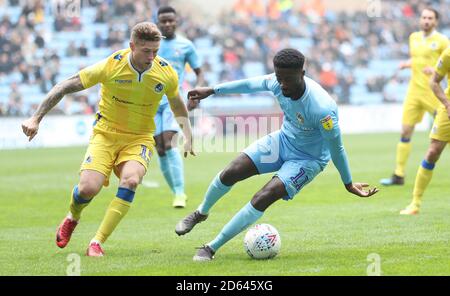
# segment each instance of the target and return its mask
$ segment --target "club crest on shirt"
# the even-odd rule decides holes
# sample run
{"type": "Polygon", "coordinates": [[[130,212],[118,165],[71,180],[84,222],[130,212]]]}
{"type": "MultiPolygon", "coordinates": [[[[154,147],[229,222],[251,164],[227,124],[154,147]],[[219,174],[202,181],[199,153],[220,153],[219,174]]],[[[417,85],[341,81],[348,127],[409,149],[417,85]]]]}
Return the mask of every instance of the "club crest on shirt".
{"type": "Polygon", "coordinates": [[[331,130],[333,127],[333,123],[332,119],[330,115],[329,115],[324,118],[320,120],[320,121],[322,125],[325,130],[331,130]]]}
{"type": "Polygon", "coordinates": [[[155,86],[154,91],[157,93],[159,93],[163,91],[164,87],[164,85],[160,83],[159,83],[155,86]]]}
{"type": "Polygon", "coordinates": [[[89,154],[89,156],[87,156],[86,160],[85,158],[85,163],[88,164],[92,163],[92,158],[89,154]]]}
{"type": "Polygon", "coordinates": [[[432,42],[430,45],[430,47],[432,50],[436,50],[438,48],[438,44],[436,42],[432,42]]]}
{"type": "Polygon", "coordinates": [[[303,124],[304,123],[304,119],[301,114],[302,113],[297,112],[296,115],[297,121],[298,119],[299,124],[303,124]]]}

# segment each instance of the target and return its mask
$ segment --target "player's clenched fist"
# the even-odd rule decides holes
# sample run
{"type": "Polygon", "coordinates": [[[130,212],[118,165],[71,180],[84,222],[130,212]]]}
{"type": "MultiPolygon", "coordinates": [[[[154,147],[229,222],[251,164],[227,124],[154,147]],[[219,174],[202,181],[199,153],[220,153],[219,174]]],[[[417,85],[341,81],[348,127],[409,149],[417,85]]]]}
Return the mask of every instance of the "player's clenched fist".
{"type": "Polygon", "coordinates": [[[188,92],[188,99],[191,100],[200,100],[204,99],[213,94],[214,94],[214,89],[210,87],[198,87],[188,92]]]}
{"type": "Polygon", "coordinates": [[[30,118],[26,120],[22,123],[22,127],[23,133],[29,138],[29,142],[30,141],[34,138],[37,133],[39,128],[39,124],[38,119],[34,117],[30,117],[30,118]]]}

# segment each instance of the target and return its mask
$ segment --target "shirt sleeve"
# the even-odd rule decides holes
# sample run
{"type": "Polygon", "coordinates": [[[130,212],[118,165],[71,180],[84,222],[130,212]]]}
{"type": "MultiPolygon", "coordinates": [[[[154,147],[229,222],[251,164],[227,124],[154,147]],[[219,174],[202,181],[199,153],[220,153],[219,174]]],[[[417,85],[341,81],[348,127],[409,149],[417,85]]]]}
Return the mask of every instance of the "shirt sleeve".
{"type": "Polygon", "coordinates": [[[220,84],[214,87],[215,94],[230,94],[247,93],[251,93],[263,91],[271,91],[271,83],[274,78],[273,75],[266,75],[262,76],[252,78],[234,81],[220,84]]]}
{"type": "Polygon", "coordinates": [[[336,167],[340,174],[342,182],[345,184],[349,184],[352,182],[352,178],[349,166],[347,157],[342,141],[340,129],[338,123],[338,117],[337,112],[333,111],[328,113],[323,113],[320,117],[319,121],[321,133],[325,140],[330,152],[332,161],[336,167]]]}
{"type": "Polygon", "coordinates": [[[437,62],[435,69],[435,70],[440,76],[444,77],[450,70],[450,48],[447,48],[441,55],[437,62]]]}
{"type": "Polygon", "coordinates": [[[189,52],[188,53],[187,57],[187,61],[191,68],[193,69],[197,69],[201,67],[201,62],[197,52],[193,44],[190,44],[189,52]]]}
{"type": "Polygon", "coordinates": [[[168,85],[166,92],[166,96],[170,99],[177,97],[179,94],[178,79],[178,75],[176,71],[170,66],[170,77],[168,85]]]}
{"type": "Polygon", "coordinates": [[[108,58],[107,58],[93,65],[87,67],[79,71],[79,75],[84,88],[89,88],[99,83],[102,83],[106,81],[107,74],[108,58]]]}

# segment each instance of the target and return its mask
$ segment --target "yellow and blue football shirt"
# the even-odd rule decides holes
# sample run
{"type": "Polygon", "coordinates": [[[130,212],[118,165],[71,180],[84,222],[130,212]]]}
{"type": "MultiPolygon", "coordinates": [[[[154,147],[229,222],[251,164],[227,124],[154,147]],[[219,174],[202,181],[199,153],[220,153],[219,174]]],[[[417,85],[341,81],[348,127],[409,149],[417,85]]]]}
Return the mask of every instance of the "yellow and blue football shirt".
{"type": "Polygon", "coordinates": [[[162,97],[165,93],[169,99],[178,96],[178,77],[176,72],[168,62],[159,56],[156,56],[150,68],[142,73],[139,73],[133,66],[131,62],[131,49],[127,48],[116,52],[107,58],[80,71],[79,73],[82,83],[86,89],[101,82],[99,109],[97,119],[102,121],[103,124],[120,132],[126,133],[147,135],[154,133],[155,129],[154,117],[158,109],[162,97]]]}

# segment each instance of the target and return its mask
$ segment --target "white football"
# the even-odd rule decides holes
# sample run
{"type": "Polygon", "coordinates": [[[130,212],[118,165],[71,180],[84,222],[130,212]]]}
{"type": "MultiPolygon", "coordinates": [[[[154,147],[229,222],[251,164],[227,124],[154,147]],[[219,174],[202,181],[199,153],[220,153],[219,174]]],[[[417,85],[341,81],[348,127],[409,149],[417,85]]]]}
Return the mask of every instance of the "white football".
{"type": "Polygon", "coordinates": [[[244,246],[247,253],[251,258],[256,259],[269,259],[275,257],[279,253],[281,246],[281,238],[276,228],[271,225],[267,224],[257,224],[249,229],[246,234],[244,240],[244,246]]]}

